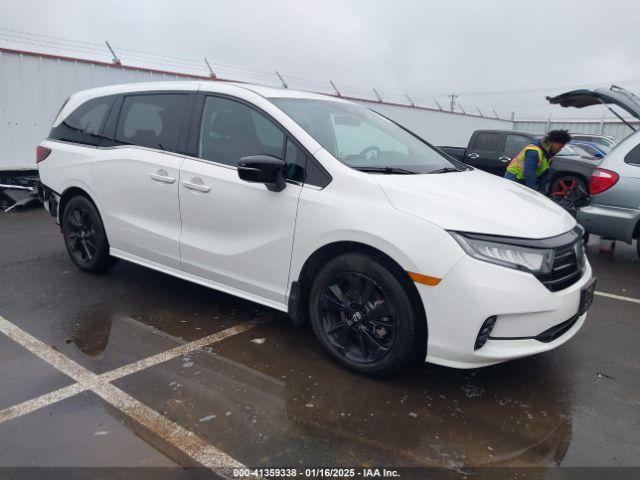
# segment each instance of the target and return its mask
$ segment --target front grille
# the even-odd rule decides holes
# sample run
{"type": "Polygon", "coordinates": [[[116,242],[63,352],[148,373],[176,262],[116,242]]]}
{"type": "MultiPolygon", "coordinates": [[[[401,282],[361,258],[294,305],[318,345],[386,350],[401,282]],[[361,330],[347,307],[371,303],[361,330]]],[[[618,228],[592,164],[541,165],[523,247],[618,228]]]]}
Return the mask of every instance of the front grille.
{"type": "Polygon", "coordinates": [[[537,275],[538,279],[552,292],[560,291],[572,285],[578,281],[583,273],[584,265],[584,249],[582,237],[570,244],[554,248],[554,257],[552,269],[550,274],[537,275]]]}

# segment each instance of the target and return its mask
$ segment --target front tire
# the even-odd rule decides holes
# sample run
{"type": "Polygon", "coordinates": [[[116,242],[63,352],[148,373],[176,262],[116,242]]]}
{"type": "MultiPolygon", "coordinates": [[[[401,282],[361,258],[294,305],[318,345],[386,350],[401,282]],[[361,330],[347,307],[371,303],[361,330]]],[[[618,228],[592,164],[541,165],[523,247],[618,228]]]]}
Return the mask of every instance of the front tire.
{"type": "Polygon", "coordinates": [[[84,196],[75,196],[68,201],[63,212],[61,222],[63,236],[68,253],[78,268],[83,271],[95,273],[108,271],[118,260],[109,255],[109,246],[105,231],[99,214],[94,204],[84,196]]]}
{"type": "Polygon", "coordinates": [[[360,253],[348,253],[327,262],[319,271],[311,287],[309,298],[310,318],[315,335],[332,357],[351,370],[375,376],[387,376],[397,371],[416,358],[415,354],[420,341],[427,341],[417,338],[423,331],[417,322],[422,321],[405,286],[390,269],[371,255],[360,253]]]}

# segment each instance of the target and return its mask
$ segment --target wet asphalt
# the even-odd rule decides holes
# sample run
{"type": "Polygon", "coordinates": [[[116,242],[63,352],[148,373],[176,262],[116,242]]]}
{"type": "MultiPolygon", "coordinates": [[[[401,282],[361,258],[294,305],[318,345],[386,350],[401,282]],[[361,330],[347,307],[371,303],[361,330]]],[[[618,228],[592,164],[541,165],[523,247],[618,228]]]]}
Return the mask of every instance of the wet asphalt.
{"type": "MultiPolygon", "coordinates": [[[[584,328],[567,344],[546,354],[475,370],[457,370],[421,363],[388,380],[373,380],[343,370],[322,352],[308,328],[288,325],[282,313],[122,261],[105,276],[80,273],[68,258],[57,225],[42,209],[0,213],[0,315],[92,372],[103,373],[252,319],[259,322],[258,326],[189,355],[173,359],[114,381],[115,386],[244,464],[254,466],[439,466],[455,470],[468,466],[640,466],[640,304],[597,296],[584,328]]],[[[88,390],[0,424],[0,466],[192,466],[195,462],[88,390]]],[[[72,384],[73,380],[0,333],[0,410],[72,384]]],[[[640,299],[640,262],[631,246],[619,242],[613,255],[598,253],[598,238],[592,238],[587,252],[598,279],[598,291],[640,299]]]]}

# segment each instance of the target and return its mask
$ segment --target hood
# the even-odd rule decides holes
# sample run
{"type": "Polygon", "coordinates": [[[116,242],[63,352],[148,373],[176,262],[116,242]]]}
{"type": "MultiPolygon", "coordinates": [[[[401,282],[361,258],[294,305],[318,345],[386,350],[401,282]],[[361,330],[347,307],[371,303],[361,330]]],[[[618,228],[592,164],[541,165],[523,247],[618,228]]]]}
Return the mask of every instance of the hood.
{"type": "Polygon", "coordinates": [[[393,175],[372,175],[383,190],[391,204],[399,210],[435,224],[446,230],[451,230],[514,237],[539,239],[559,235],[572,229],[576,223],[573,217],[549,199],[520,184],[477,170],[438,174],[393,175]]]}
{"type": "Polygon", "coordinates": [[[593,90],[583,89],[568,92],[552,97],[546,97],[551,104],[558,104],[564,107],[569,107],[582,108],[595,105],[604,104],[608,105],[613,104],[618,106],[623,109],[636,118],[640,120],[640,98],[628,91],[620,87],[613,85],[609,89],[601,88],[593,90]]]}

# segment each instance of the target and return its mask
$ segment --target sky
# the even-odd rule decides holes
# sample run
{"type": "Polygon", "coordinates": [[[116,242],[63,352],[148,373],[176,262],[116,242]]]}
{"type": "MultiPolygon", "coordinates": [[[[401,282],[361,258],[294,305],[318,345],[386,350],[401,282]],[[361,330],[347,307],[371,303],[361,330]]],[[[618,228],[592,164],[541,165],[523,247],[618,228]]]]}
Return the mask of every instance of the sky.
{"type": "Polygon", "coordinates": [[[156,1],[116,0],[0,0],[0,45],[30,50],[55,51],[85,58],[110,59],[103,41],[108,40],[124,63],[148,65],[170,70],[207,72],[200,59],[206,57],[220,76],[231,76],[258,83],[274,83],[276,69],[291,87],[320,90],[330,88],[327,81],[332,80],[345,95],[373,96],[373,87],[388,101],[406,101],[405,92],[417,104],[435,107],[435,101],[448,108],[449,94],[457,94],[456,102],[468,111],[507,116],[530,119],[611,116],[603,106],[580,110],[549,106],[544,97],[573,89],[618,84],[640,94],[640,2],[636,0],[528,0],[363,1],[355,0],[207,0],[156,1]]]}

